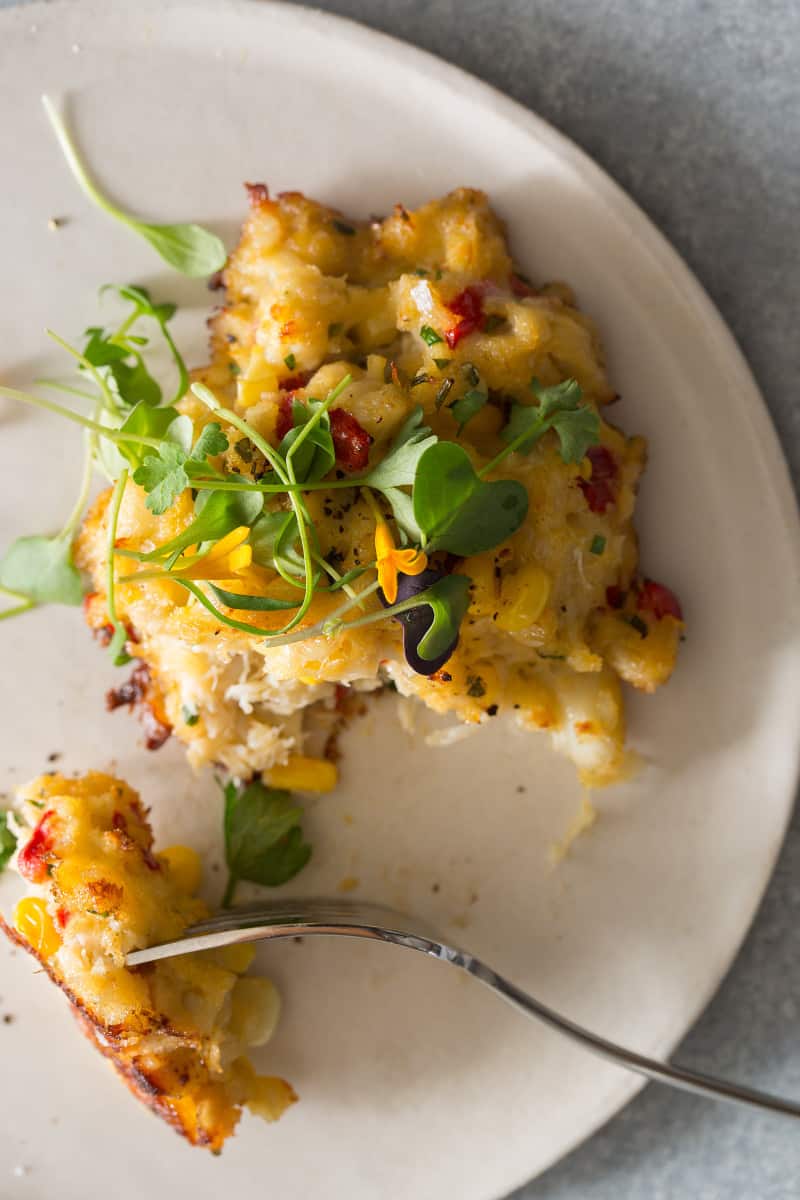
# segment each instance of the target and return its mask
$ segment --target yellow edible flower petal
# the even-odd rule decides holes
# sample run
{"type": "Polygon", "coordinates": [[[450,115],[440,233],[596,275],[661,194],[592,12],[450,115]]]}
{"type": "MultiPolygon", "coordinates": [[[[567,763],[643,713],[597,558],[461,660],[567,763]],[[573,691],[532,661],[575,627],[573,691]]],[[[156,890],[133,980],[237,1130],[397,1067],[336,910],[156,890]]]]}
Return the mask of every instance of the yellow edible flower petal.
{"type": "Polygon", "coordinates": [[[418,575],[427,567],[427,557],[425,553],[413,547],[402,549],[396,549],[388,524],[381,520],[376,524],[375,537],[376,564],[379,584],[389,604],[395,604],[398,592],[398,573],[409,575],[418,575]]]}

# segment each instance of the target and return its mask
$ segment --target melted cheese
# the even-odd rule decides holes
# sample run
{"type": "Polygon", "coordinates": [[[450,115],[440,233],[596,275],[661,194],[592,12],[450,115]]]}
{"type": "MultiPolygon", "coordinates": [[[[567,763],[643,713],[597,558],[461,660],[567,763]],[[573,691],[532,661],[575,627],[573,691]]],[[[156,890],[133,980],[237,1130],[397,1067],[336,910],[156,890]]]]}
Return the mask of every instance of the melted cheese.
{"type": "MultiPolygon", "coordinates": [[[[526,727],[548,729],[587,783],[601,784],[617,778],[623,763],[624,721],[620,679],[651,692],[673,668],[682,623],[670,616],[644,621],[645,635],[625,620],[635,613],[637,547],[632,522],[636,489],[645,461],[645,443],[602,420],[601,444],[614,466],[613,501],[598,511],[587,502],[593,463],[565,464],[553,434],[503,462],[498,475],[518,480],[529,492],[529,513],[522,527],[502,546],[454,566],[472,579],[472,603],[456,651],[443,669],[429,679],[413,673],[403,657],[399,627],[391,621],[283,647],[221,625],[173,583],[121,584],[117,608],[140,640],[133,651],[148,663],[166,715],[195,765],[217,761],[241,777],[268,769],[302,748],[302,714],[316,704],[332,705],[338,685],[370,690],[391,679],[401,693],[467,723],[482,723],[499,711],[511,710],[526,727]],[[606,602],[609,587],[629,594],[628,609],[616,613],[606,602]],[[191,726],[181,717],[186,708],[200,716],[191,726]]],[[[480,192],[461,189],[412,213],[400,208],[384,221],[353,223],[296,193],[270,200],[263,189],[251,189],[251,212],[225,272],[226,304],[212,322],[212,363],[194,374],[274,443],[283,384],[309,376],[296,398],[322,397],[348,373],[353,377],[335,406],[352,414],[372,438],[370,462],[378,462],[401,424],[417,404],[438,436],[455,440],[458,428],[447,404],[468,390],[472,366],[490,388],[490,403],[463,430],[459,440],[478,468],[503,448],[499,436],[508,402],[531,403],[530,378],[546,385],[577,378],[585,401],[599,412],[613,398],[595,325],[577,309],[566,285],[519,286],[501,224],[480,192]],[[424,324],[445,332],[458,322],[447,304],[466,287],[479,287],[484,313],[495,320],[448,346],[446,339],[429,346],[419,332],[424,324]],[[445,379],[453,379],[446,406],[436,404],[445,379]]],[[[372,514],[357,490],[344,488],[307,496],[323,553],[342,571],[374,559],[372,514]]],[[[135,485],[129,483],[120,513],[119,536],[129,548],[148,549],[185,527],[192,513],[188,494],[163,517],[152,517],[135,485]]],[[[98,499],[79,541],[78,561],[91,572],[96,592],[87,610],[93,626],[105,625],[106,496],[98,499]]],[[[258,466],[251,446],[232,429],[224,465],[246,475],[258,466]]],[[[238,621],[274,628],[282,623],[282,614],[236,612],[238,621]]],[[[259,585],[278,598],[292,598],[285,582],[262,570],[259,585]]],[[[199,430],[210,415],[191,395],[181,405],[199,430]]],[[[304,624],[325,617],[335,600],[320,591],[304,624]]],[[[120,573],[134,569],[120,559],[120,573]]]]}

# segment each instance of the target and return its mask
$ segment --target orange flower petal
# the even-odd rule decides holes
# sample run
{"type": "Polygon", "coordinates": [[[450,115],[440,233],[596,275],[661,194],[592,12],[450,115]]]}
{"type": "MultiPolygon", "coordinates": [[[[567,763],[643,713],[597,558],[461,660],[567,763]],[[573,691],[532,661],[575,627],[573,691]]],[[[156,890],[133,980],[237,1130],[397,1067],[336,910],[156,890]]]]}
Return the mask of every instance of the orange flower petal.
{"type": "Polygon", "coordinates": [[[398,587],[397,572],[391,557],[387,557],[378,562],[377,567],[378,581],[386,599],[389,604],[394,604],[397,598],[398,587]]]}
{"type": "Polygon", "coordinates": [[[427,554],[414,548],[409,548],[400,551],[396,551],[393,557],[398,569],[405,574],[414,576],[423,572],[427,565],[427,554]]]}

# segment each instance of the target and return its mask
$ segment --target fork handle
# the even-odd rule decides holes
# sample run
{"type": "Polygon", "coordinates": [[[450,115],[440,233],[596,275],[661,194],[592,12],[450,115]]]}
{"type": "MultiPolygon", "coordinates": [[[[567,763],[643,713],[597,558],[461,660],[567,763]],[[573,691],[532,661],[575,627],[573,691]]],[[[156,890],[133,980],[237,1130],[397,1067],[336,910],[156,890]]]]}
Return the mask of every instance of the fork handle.
{"type": "Polygon", "coordinates": [[[456,950],[450,961],[462,968],[521,1012],[580,1044],[600,1057],[638,1073],[650,1079],[674,1088],[706,1097],[738,1103],[800,1118],[800,1103],[728,1080],[690,1070],[684,1067],[644,1056],[595,1034],[547,1007],[479,960],[456,950]]]}

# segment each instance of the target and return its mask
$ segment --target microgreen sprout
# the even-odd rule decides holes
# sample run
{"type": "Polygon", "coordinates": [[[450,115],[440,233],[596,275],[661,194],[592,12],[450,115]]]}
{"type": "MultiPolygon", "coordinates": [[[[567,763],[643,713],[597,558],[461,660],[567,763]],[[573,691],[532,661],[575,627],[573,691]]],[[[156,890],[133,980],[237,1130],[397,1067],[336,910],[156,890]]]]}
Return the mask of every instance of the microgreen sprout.
{"type": "Polygon", "coordinates": [[[142,221],[119,207],[103,194],[89,174],[63,119],[48,96],[44,95],[42,101],[46,113],[72,174],[88,199],[104,212],[127,226],[147,240],[165,262],[181,273],[193,278],[206,277],[221,269],[225,265],[226,254],[223,244],[216,235],[196,224],[154,224],[142,221]]]}

